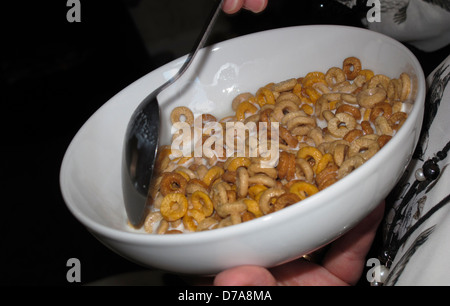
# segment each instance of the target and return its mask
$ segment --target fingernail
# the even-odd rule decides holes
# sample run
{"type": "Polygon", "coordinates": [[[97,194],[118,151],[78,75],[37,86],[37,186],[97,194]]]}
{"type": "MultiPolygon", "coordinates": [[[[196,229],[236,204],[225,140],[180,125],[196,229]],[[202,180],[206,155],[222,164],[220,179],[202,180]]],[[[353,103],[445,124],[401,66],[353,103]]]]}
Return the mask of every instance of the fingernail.
{"type": "Polygon", "coordinates": [[[236,11],[239,0],[228,0],[223,3],[223,7],[222,8],[225,13],[232,13],[236,11]]]}

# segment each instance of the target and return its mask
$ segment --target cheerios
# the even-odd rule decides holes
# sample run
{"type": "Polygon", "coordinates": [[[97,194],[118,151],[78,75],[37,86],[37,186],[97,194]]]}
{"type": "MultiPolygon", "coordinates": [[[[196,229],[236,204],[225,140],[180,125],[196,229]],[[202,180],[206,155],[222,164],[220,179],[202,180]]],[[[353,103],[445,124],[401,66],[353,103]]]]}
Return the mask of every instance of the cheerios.
{"type": "Polygon", "coordinates": [[[326,72],[316,71],[266,84],[258,88],[255,93],[249,92],[240,93],[231,100],[230,115],[221,118],[209,113],[200,114],[195,118],[189,107],[181,106],[174,108],[170,115],[171,123],[186,122],[194,134],[198,128],[201,135],[193,142],[204,147],[209,146],[214,153],[195,156],[193,149],[190,156],[181,156],[182,149],[169,145],[161,146],[158,151],[155,179],[149,187],[149,196],[152,200],[142,228],[149,234],[174,234],[212,230],[242,223],[282,210],[291,205],[299,205],[306,199],[338,182],[370,159],[392,139],[407,119],[408,115],[404,110],[405,103],[413,91],[411,78],[406,72],[392,78],[363,67],[358,57],[347,57],[339,65],[329,68],[326,72]],[[246,130],[241,136],[236,129],[226,128],[230,124],[245,124],[246,130]],[[267,133],[267,139],[251,138],[253,133],[267,133]],[[275,159],[270,155],[276,152],[275,159]],[[230,139],[232,145],[225,142],[230,139]],[[268,153],[275,148],[275,152],[268,153]]]}

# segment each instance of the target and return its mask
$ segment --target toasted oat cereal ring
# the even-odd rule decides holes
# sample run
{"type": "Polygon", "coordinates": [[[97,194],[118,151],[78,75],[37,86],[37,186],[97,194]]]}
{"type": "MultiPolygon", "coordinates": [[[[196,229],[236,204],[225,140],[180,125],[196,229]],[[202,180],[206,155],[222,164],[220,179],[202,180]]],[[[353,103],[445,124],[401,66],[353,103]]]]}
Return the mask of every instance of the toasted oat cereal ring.
{"type": "Polygon", "coordinates": [[[292,90],[297,83],[297,79],[296,78],[292,78],[287,80],[274,84],[272,89],[273,91],[282,92],[288,91],[292,90]]]}
{"type": "Polygon", "coordinates": [[[298,116],[287,122],[287,129],[294,135],[307,135],[307,134],[310,130],[316,126],[316,122],[314,118],[305,116],[298,116]]]}
{"type": "Polygon", "coordinates": [[[306,113],[304,111],[300,110],[299,110],[295,112],[288,113],[285,115],[283,117],[280,122],[282,126],[283,125],[287,125],[288,122],[297,117],[302,117],[300,116],[307,117],[306,113]]]}
{"type": "Polygon", "coordinates": [[[301,81],[302,87],[304,88],[310,86],[311,86],[315,83],[319,82],[326,83],[325,78],[325,74],[321,72],[317,71],[313,71],[315,72],[309,72],[301,81]]]}
{"type": "Polygon", "coordinates": [[[182,221],[183,221],[184,229],[188,231],[193,232],[197,230],[198,225],[195,220],[193,216],[187,214],[183,216],[182,221]]]}
{"type": "Polygon", "coordinates": [[[242,201],[246,204],[247,208],[247,210],[252,213],[255,217],[259,217],[263,215],[263,214],[259,206],[258,200],[250,199],[247,198],[242,201]]]}
{"type": "Polygon", "coordinates": [[[370,117],[370,121],[374,122],[377,117],[381,115],[382,115],[387,118],[389,118],[392,114],[392,107],[389,103],[385,102],[380,102],[376,104],[375,104],[371,112],[370,117]]]}
{"type": "Polygon", "coordinates": [[[323,95],[317,91],[313,86],[306,86],[308,87],[304,87],[304,91],[306,95],[307,95],[312,104],[315,104],[318,99],[323,95]]]}
{"type": "Polygon", "coordinates": [[[278,211],[286,207],[301,201],[300,197],[297,195],[291,192],[283,194],[277,198],[275,203],[274,206],[274,211],[278,211]]]}
{"type": "Polygon", "coordinates": [[[319,192],[321,190],[323,190],[338,181],[337,174],[332,174],[334,175],[329,175],[328,179],[324,180],[321,184],[318,185],[319,192]]]}
{"type": "Polygon", "coordinates": [[[383,89],[379,87],[372,87],[374,88],[369,88],[362,91],[357,95],[357,99],[360,106],[366,108],[373,108],[376,104],[380,102],[384,102],[386,98],[386,91],[383,89]]]}
{"type": "Polygon", "coordinates": [[[353,84],[355,84],[357,88],[353,93],[355,93],[355,91],[359,92],[362,88],[366,82],[366,78],[362,75],[358,74],[353,81],[353,84]]]}
{"type": "Polygon", "coordinates": [[[314,170],[317,166],[320,160],[322,159],[323,155],[320,150],[312,146],[305,146],[300,149],[297,153],[297,158],[302,158],[308,161],[309,163],[312,158],[314,160],[313,164],[313,168],[314,170]]]}
{"type": "Polygon", "coordinates": [[[202,209],[198,209],[194,208],[192,209],[188,209],[185,216],[192,216],[197,223],[199,223],[206,218],[205,214],[202,209]]]}
{"type": "Polygon", "coordinates": [[[253,199],[257,201],[259,201],[259,198],[263,191],[267,190],[269,188],[264,185],[260,184],[255,184],[257,185],[250,186],[248,190],[248,195],[253,199]]]}
{"type": "MultiPolygon", "coordinates": [[[[297,106],[301,104],[301,99],[294,93],[289,91],[287,92],[282,92],[278,98],[276,100],[276,104],[281,102],[284,101],[290,101],[297,105],[297,106]]],[[[301,86],[300,84],[297,85],[301,86]]]]}
{"type": "Polygon", "coordinates": [[[334,118],[328,121],[328,131],[334,136],[339,138],[343,138],[348,132],[356,127],[356,122],[355,118],[351,115],[347,113],[337,113],[334,118]]]}
{"type": "Polygon", "coordinates": [[[392,129],[396,131],[401,127],[407,118],[408,117],[407,113],[403,112],[397,112],[393,114],[392,114],[388,120],[389,123],[392,129]]]}
{"type": "Polygon", "coordinates": [[[332,67],[330,68],[329,68],[325,75],[325,80],[328,85],[331,86],[338,84],[345,81],[346,80],[346,76],[344,72],[341,68],[337,67],[332,67]]]}
{"type": "Polygon", "coordinates": [[[318,163],[316,168],[315,171],[316,175],[322,172],[330,163],[334,163],[334,160],[333,155],[329,154],[331,153],[327,153],[325,154],[324,154],[318,163]]]}
{"type": "Polygon", "coordinates": [[[185,178],[187,182],[191,179],[190,178],[188,174],[180,170],[174,170],[174,172],[180,174],[185,178]]]}
{"type": "Polygon", "coordinates": [[[258,90],[257,98],[257,102],[259,105],[261,107],[267,104],[275,105],[275,97],[272,91],[268,89],[263,87],[258,90]]]}
{"type": "Polygon", "coordinates": [[[228,183],[224,182],[220,182],[212,186],[212,190],[210,194],[210,198],[212,199],[214,207],[216,208],[218,204],[219,205],[224,203],[228,203],[228,196],[227,191],[232,189],[228,183]]]}
{"type": "Polygon", "coordinates": [[[214,229],[218,224],[219,222],[216,218],[212,217],[208,217],[203,220],[197,225],[196,231],[202,231],[214,229]]]}
{"type": "Polygon", "coordinates": [[[289,192],[293,193],[299,196],[302,201],[308,197],[313,195],[319,191],[317,187],[313,184],[301,181],[300,182],[296,182],[289,187],[289,192]]]}
{"type": "Polygon", "coordinates": [[[364,76],[366,81],[366,82],[370,81],[373,76],[374,76],[374,72],[372,70],[366,69],[362,69],[361,71],[360,69],[359,75],[364,76]]]}
{"type": "Polygon", "coordinates": [[[150,212],[146,217],[144,223],[144,230],[148,233],[153,233],[155,224],[156,225],[159,224],[159,223],[163,218],[162,214],[158,211],[154,211],[156,212],[150,212]]]}
{"type": "Polygon", "coordinates": [[[160,185],[160,191],[163,196],[165,196],[172,193],[179,193],[184,194],[186,190],[187,180],[181,174],[174,172],[168,172],[163,174],[162,179],[160,185]]]}
{"type": "Polygon", "coordinates": [[[173,125],[177,122],[184,122],[188,123],[191,127],[194,123],[194,116],[192,112],[189,108],[182,106],[173,109],[171,113],[170,118],[173,125]]]}
{"type": "Polygon", "coordinates": [[[222,228],[226,227],[231,226],[233,225],[233,221],[232,221],[230,216],[227,217],[222,219],[221,219],[218,224],[217,228],[222,228]]]}
{"type": "Polygon", "coordinates": [[[314,178],[314,171],[311,165],[306,159],[302,158],[297,158],[296,161],[296,163],[302,172],[307,182],[313,182],[314,178]]]}
{"type": "Polygon", "coordinates": [[[181,218],[186,214],[188,206],[188,201],[184,194],[176,193],[171,193],[166,195],[163,199],[161,204],[160,211],[165,220],[169,221],[173,221],[177,220],[181,218]]]}
{"type": "Polygon", "coordinates": [[[226,165],[226,169],[230,171],[238,171],[236,170],[240,167],[246,167],[250,166],[251,162],[251,159],[248,157],[236,157],[228,160],[231,162],[224,164],[224,168],[226,165]]]}
{"type": "Polygon", "coordinates": [[[358,129],[352,129],[354,130],[350,130],[343,138],[345,140],[349,142],[351,142],[357,138],[364,135],[362,134],[364,134],[362,130],[358,129]]]}
{"type": "Polygon", "coordinates": [[[156,230],[156,234],[161,235],[161,234],[165,234],[168,230],[170,225],[168,220],[162,219],[159,224],[158,228],[156,230]]]}
{"type": "Polygon", "coordinates": [[[375,126],[378,134],[381,135],[385,134],[386,135],[391,135],[393,134],[393,130],[390,125],[388,121],[384,116],[380,116],[375,119],[375,126]]]}
{"type": "Polygon", "coordinates": [[[392,104],[392,113],[394,113],[402,111],[403,107],[403,102],[399,101],[394,101],[392,104]]]}
{"type": "Polygon", "coordinates": [[[367,121],[371,120],[370,119],[370,115],[372,110],[371,108],[367,108],[361,107],[361,111],[362,115],[363,115],[362,120],[367,121]]]}
{"type": "Polygon", "coordinates": [[[391,138],[392,140],[392,136],[388,135],[382,135],[378,137],[377,142],[380,148],[381,149],[391,138]]]}
{"type": "Polygon", "coordinates": [[[361,127],[365,135],[372,134],[374,133],[374,131],[369,121],[365,120],[363,121],[361,121],[361,127]]]}
{"type": "Polygon", "coordinates": [[[376,74],[378,75],[374,75],[367,83],[367,85],[369,89],[377,87],[384,89],[384,91],[387,91],[389,84],[390,78],[386,76],[381,74],[376,74]]]}
{"type": "Polygon", "coordinates": [[[232,190],[228,190],[226,191],[227,197],[229,203],[232,202],[236,201],[237,199],[237,195],[236,190],[233,190],[236,189],[236,186],[230,186],[233,188],[232,190]]]}
{"type": "Polygon", "coordinates": [[[361,166],[365,161],[360,155],[354,155],[354,156],[347,158],[340,167],[338,171],[338,177],[336,178],[341,179],[352,172],[355,169],[361,166]]]}
{"type": "Polygon", "coordinates": [[[400,79],[402,83],[402,88],[400,97],[400,101],[404,101],[409,97],[411,90],[411,80],[410,76],[406,73],[402,73],[400,76],[400,79]]]}
{"type": "Polygon", "coordinates": [[[236,111],[236,117],[238,121],[243,121],[246,117],[246,115],[247,113],[254,114],[258,111],[258,108],[254,105],[246,100],[239,105],[237,110],[236,111]]]}
{"type": "Polygon", "coordinates": [[[276,179],[278,176],[277,170],[275,168],[267,167],[263,167],[258,163],[252,163],[247,169],[250,176],[253,176],[259,173],[264,174],[274,179],[276,179]]]}
{"type": "Polygon", "coordinates": [[[336,109],[336,113],[341,113],[343,112],[351,114],[356,120],[360,120],[361,118],[361,113],[359,109],[359,108],[353,106],[348,104],[342,104],[336,109]]]}
{"type": "Polygon", "coordinates": [[[257,174],[249,178],[249,184],[264,185],[268,187],[275,187],[276,185],[276,181],[268,176],[264,174],[257,174]]]}
{"type": "Polygon", "coordinates": [[[216,211],[220,217],[224,218],[230,215],[237,214],[239,214],[247,209],[247,205],[241,200],[240,200],[230,203],[225,203],[221,204],[216,207],[216,211]]]}
{"type": "Polygon", "coordinates": [[[222,180],[229,183],[236,183],[236,171],[232,171],[226,170],[222,176],[222,180]]]}
{"type": "Polygon", "coordinates": [[[321,97],[323,94],[327,94],[331,93],[331,91],[327,84],[320,82],[318,82],[311,85],[311,87],[317,91],[315,92],[318,92],[321,97]]]}
{"type": "Polygon", "coordinates": [[[246,222],[252,220],[256,218],[255,215],[247,210],[242,213],[241,212],[241,216],[242,222],[246,222]]]}
{"type": "Polygon", "coordinates": [[[297,147],[298,143],[298,139],[291,134],[287,129],[282,126],[279,126],[279,135],[280,139],[284,141],[288,147],[294,148],[297,147]]]}
{"type": "Polygon", "coordinates": [[[263,122],[269,123],[271,122],[270,118],[273,111],[274,110],[270,108],[266,108],[266,109],[260,111],[259,114],[260,121],[263,122]]]}
{"type": "Polygon", "coordinates": [[[284,116],[288,113],[299,111],[299,109],[298,105],[293,102],[289,100],[283,100],[279,102],[276,103],[272,113],[271,116],[274,120],[280,122],[284,116]]]}
{"type": "Polygon", "coordinates": [[[354,92],[357,88],[357,86],[349,81],[346,80],[346,81],[331,86],[331,91],[334,92],[346,93],[349,94],[354,92]]]}
{"type": "Polygon", "coordinates": [[[275,199],[285,193],[285,190],[280,188],[269,188],[262,193],[259,200],[259,205],[260,209],[264,215],[271,213],[273,210],[272,203],[272,199],[275,198],[275,199]]]}
{"type": "Polygon", "coordinates": [[[236,188],[237,197],[242,198],[246,196],[248,192],[249,182],[249,175],[246,167],[239,167],[237,170],[236,184],[237,190],[236,188]]]}
{"type": "Polygon", "coordinates": [[[195,191],[199,191],[207,193],[208,187],[202,180],[195,178],[196,179],[192,179],[187,183],[186,190],[186,194],[191,194],[195,192],[195,191]]]}
{"type": "Polygon", "coordinates": [[[323,138],[323,132],[321,128],[319,127],[315,127],[309,132],[307,136],[312,139],[315,145],[318,146],[324,141],[323,138]]]}
{"type": "Polygon", "coordinates": [[[348,80],[354,80],[358,75],[361,70],[361,63],[359,59],[355,57],[347,57],[343,62],[343,69],[342,69],[346,76],[348,80]]]}
{"type": "Polygon", "coordinates": [[[289,157],[288,155],[289,160],[287,173],[285,178],[289,181],[295,178],[296,170],[296,158],[295,154],[289,153],[289,157]]]}
{"type": "Polygon", "coordinates": [[[310,105],[306,104],[302,104],[300,108],[302,110],[307,114],[311,116],[314,112],[314,108],[310,105]]]}
{"type": "MultiPolygon", "coordinates": [[[[350,144],[350,145],[348,154],[350,158],[356,155],[361,156],[364,160],[368,160],[369,159],[378,152],[379,148],[379,146],[376,140],[373,140],[365,138],[359,138],[355,140],[350,144]]],[[[346,162],[344,161],[343,165],[346,162]]]]}
{"type": "Polygon", "coordinates": [[[341,94],[341,100],[347,103],[352,104],[358,104],[356,94],[354,93],[345,93],[341,94]]]}
{"type": "Polygon", "coordinates": [[[301,81],[297,80],[298,83],[296,84],[292,90],[292,93],[296,95],[299,99],[300,100],[301,100],[302,94],[302,90],[303,88],[301,84],[301,81]]]}
{"type": "Polygon", "coordinates": [[[318,187],[319,190],[323,190],[325,188],[329,186],[333,183],[337,181],[337,174],[339,167],[335,164],[329,164],[327,167],[316,176],[316,180],[318,187]]]}
{"type": "Polygon", "coordinates": [[[179,230],[176,229],[172,229],[167,231],[163,234],[169,235],[170,234],[182,234],[183,232],[179,230]]]}
{"type": "Polygon", "coordinates": [[[333,158],[335,163],[339,166],[342,165],[348,154],[348,151],[349,145],[340,143],[336,145],[332,154],[333,154],[333,158]]]}
{"type": "Polygon", "coordinates": [[[209,196],[209,195],[201,191],[195,191],[191,196],[191,201],[193,205],[194,208],[202,212],[206,217],[210,216],[213,212],[214,209],[212,201],[209,196]]]}
{"type": "Polygon", "coordinates": [[[208,186],[210,186],[213,181],[221,177],[224,173],[224,169],[218,166],[213,166],[208,170],[203,178],[203,182],[208,186]]]}
{"type": "Polygon", "coordinates": [[[182,221],[185,228],[186,229],[192,232],[197,230],[199,224],[206,218],[204,213],[200,210],[196,209],[188,209],[187,213],[183,216],[182,221]]]}
{"type": "MultiPolygon", "coordinates": [[[[335,117],[333,112],[329,110],[326,110],[322,112],[322,115],[324,119],[328,122],[329,121],[335,117]]],[[[325,133],[325,130],[324,131],[325,133]]]]}
{"type": "Polygon", "coordinates": [[[251,98],[255,96],[254,95],[248,92],[244,92],[236,96],[232,101],[232,107],[233,111],[237,111],[238,107],[242,102],[247,101],[251,98]]]}
{"type": "Polygon", "coordinates": [[[316,115],[320,120],[324,120],[322,113],[326,110],[330,110],[332,107],[331,103],[334,101],[337,101],[341,99],[341,93],[329,93],[321,96],[318,100],[315,105],[315,111],[316,115]]]}
{"type": "Polygon", "coordinates": [[[186,167],[182,166],[178,166],[174,171],[181,174],[181,173],[185,174],[183,175],[186,179],[186,174],[188,177],[188,182],[191,179],[197,178],[197,175],[190,169],[186,167]]]}
{"type": "Polygon", "coordinates": [[[402,93],[402,84],[401,80],[397,79],[391,79],[389,82],[388,88],[387,91],[387,96],[391,101],[398,100],[399,100],[402,93]]]}

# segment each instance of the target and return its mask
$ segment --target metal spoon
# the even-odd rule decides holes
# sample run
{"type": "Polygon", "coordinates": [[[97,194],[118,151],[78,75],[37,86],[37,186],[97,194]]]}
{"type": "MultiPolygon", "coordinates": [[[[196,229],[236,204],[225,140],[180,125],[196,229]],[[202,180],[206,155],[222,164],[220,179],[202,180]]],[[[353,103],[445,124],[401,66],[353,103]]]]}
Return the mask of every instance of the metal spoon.
{"type": "Polygon", "coordinates": [[[152,179],[158,147],[160,123],[160,110],[157,99],[158,94],[176,81],[187,69],[192,62],[198,51],[204,46],[216,20],[220,12],[223,0],[216,0],[212,11],[202,31],[194,48],[189,54],[185,62],[178,72],[170,79],[150,94],[142,101],[133,114],[127,127],[124,144],[122,166],[122,181],[124,201],[127,214],[129,221],[133,226],[138,227],[142,224],[144,217],[148,199],[149,186],[152,179]]]}

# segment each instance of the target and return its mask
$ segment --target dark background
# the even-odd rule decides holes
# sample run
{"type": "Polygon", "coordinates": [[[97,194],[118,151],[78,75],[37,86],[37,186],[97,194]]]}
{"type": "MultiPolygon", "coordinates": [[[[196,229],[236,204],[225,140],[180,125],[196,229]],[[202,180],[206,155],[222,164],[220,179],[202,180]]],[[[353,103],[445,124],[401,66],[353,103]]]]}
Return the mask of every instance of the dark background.
{"type": "MultiPolygon", "coordinates": [[[[138,9],[140,1],[100,0],[81,1],[81,23],[69,23],[66,19],[67,1],[46,0],[42,1],[17,1],[13,4],[2,4],[0,10],[0,31],[1,141],[2,207],[7,209],[1,213],[0,232],[0,285],[79,285],[67,282],[66,274],[69,269],[66,265],[68,258],[78,258],[81,264],[81,284],[88,284],[110,276],[144,270],[141,266],[135,265],[112,252],[95,239],[69,212],[62,198],[59,186],[59,171],[63,156],[70,142],[84,122],[103,104],[128,85],[154,69],[190,51],[192,45],[187,43],[152,52],[152,45],[142,39],[142,24],[139,29],[129,11],[138,9]]],[[[302,0],[272,0],[266,11],[260,14],[241,12],[232,16],[221,15],[221,23],[227,25],[226,30],[212,32],[211,43],[262,30],[305,24],[339,24],[360,26],[361,11],[351,10],[332,1],[302,0]]],[[[448,48],[429,54],[412,49],[423,65],[426,75],[449,54],[448,48]]],[[[174,275],[164,275],[163,281],[167,284],[184,284],[184,280],[174,275]]],[[[183,2],[192,1],[193,8],[201,2],[194,0],[178,0],[183,2]]],[[[172,20],[166,19],[168,29],[173,24],[172,20]]],[[[177,37],[183,36],[182,30],[177,30],[177,37]]],[[[359,285],[364,286],[368,283],[363,279],[359,285]]],[[[165,12],[164,8],[159,12],[150,12],[156,14],[165,12]]]]}

